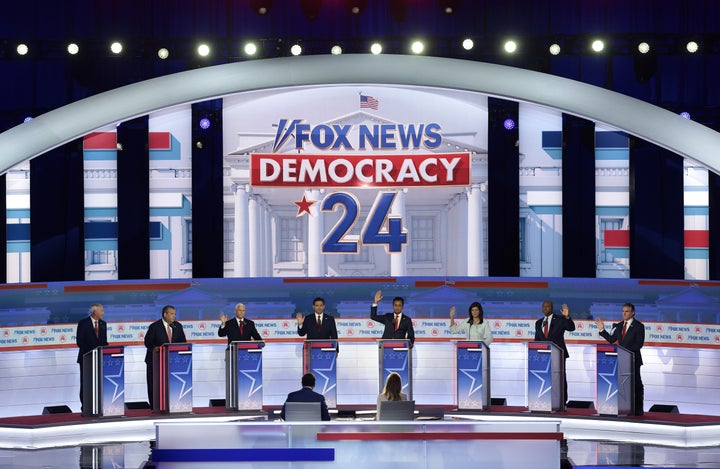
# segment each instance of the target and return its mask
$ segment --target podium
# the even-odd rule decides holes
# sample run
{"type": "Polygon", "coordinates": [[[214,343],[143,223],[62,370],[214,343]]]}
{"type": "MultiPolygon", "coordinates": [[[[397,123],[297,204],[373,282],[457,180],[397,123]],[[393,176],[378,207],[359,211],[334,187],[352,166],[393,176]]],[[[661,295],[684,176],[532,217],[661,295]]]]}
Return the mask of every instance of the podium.
{"type": "Polygon", "coordinates": [[[192,412],[193,397],[192,392],[192,343],[173,343],[163,345],[153,352],[153,396],[152,411],[158,413],[175,413],[192,412]]]}
{"type": "Polygon", "coordinates": [[[564,353],[562,349],[552,342],[529,342],[528,347],[528,381],[527,390],[529,411],[538,412],[555,412],[563,410],[566,399],[564,387],[565,366],[564,353]]]}
{"type": "Polygon", "coordinates": [[[488,410],[491,401],[490,372],[490,351],[487,345],[481,341],[456,341],[457,404],[458,410],[488,410]]]}
{"type": "Polygon", "coordinates": [[[262,374],[262,349],[265,343],[261,341],[237,341],[231,343],[226,351],[226,409],[231,410],[262,410],[263,398],[262,387],[263,383],[262,374]]]}
{"type": "Polygon", "coordinates": [[[85,353],[82,360],[83,372],[83,417],[110,417],[123,416],[125,411],[124,406],[124,346],[104,346],[85,353]]]}
{"type": "Polygon", "coordinates": [[[601,415],[628,415],[634,413],[634,354],[621,346],[608,344],[597,344],[596,349],[596,407],[601,415]]]}
{"type": "Polygon", "coordinates": [[[306,340],[303,346],[303,373],[313,373],[316,378],[316,386],[314,390],[324,396],[328,407],[333,409],[337,404],[337,372],[336,368],[337,360],[337,340],[306,340]]]}
{"type": "Polygon", "coordinates": [[[402,390],[407,394],[408,400],[413,400],[412,373],[412,351],[409,340],[397,339],[378,340],[379,354],[379,374],[380,378],[379,389],[379,394],[383,390],[387,376],[394,371],[400,375],[402,382],[402,390]]]}

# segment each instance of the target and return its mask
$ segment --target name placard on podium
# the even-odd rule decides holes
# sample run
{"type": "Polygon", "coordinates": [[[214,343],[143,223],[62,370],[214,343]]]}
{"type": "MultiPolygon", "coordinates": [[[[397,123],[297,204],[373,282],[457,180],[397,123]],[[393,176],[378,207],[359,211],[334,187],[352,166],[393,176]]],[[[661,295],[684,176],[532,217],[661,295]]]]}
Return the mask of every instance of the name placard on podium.
{"type": "Polygon", "coordinates": [[[402,390],[407,394],[408,400],[413,400],[412,373],[412,353],[409,340],[388,339],[388,340],[378,340],[379,354],[379,374],[380,378],[379,387],[379,393],[383,390],[387,376],[394,371],[400,375],[402,382],[402,390]]]}
{"type": "Polygon", "coordinates": [[[314,391],[324,395],[328,408],[334,408],[337,404],[337,372],[336,368],[337,360],[337,341],[333,340],[306,340],[303,346],[303,367],[304,373],[310,372],[314,374],[316,379],[316,386],[314,391]]]}
{"type": "Polygon", "coordinates": [[[627,415],[633,413],[634,395],[634,356],[632,352],[618,345],[604,344],[597,344],[596,349],[596,357],[597,361],[596,372],[596,403],[599,414],[608,415],[627,415]]]}
{"type": "Polygon", "coordinates": [[[83,354],[83,386],[84,390],[83,397],[83,417],[112,417],[124,415],[124,397],[125,393],[124,376],[124,346],[103,346],[83,354]]]}
{"type": "Polygon", "coordinates": [[[457,405],[459,410],[485,410],[489,408],[490,402],[490,350],[483,341],[457,341],[456,346],[457,395],[457,405]]]}
{"type": "Polygon", "coordinates": [[[231,410],[261,410],[263,402],[262,352],[265,342],[259,341],[232,342],[226,352],[226,409],[231,410]]]}
{"type": "Polygon", "coordinates": [[[529,342],[528,347],[528,407],[530,411],[547,412],[554,412],[561,411],[564,407],[565,402],[564,389],[564,383],[565,363],[563,350],[552,342],[529,342]]]}
{"type": "Polygon", "coordinates": [[[174,343],[163,345],[153,352],[153,411],[160,413],[187,413],[192,412],[192,343],[174,343]]]}

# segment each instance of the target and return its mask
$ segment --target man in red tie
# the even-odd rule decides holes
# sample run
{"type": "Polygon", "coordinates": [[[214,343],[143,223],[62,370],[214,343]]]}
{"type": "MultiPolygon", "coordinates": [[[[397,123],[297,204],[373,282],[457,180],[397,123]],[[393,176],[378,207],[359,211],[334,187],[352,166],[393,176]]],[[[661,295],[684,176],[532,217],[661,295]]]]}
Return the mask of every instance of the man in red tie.
{"type": "Polygon", "coordinates": [[[83,372],[82,359],[84,354],[100,346],[108,346],[107,335],[107,323],[102,319],[104,315],[104,308],[102,304],[97,303],[91,305],[89,316],[79,321],[76,333],[76,343],[79,349],[78,353],[77,362],[80,366],[80,391],[79,393],[81,405],[83,401],[83,372]]]}
{"type": "Polygon", "coordinates": [[[644,387],[641,379],[640,368],[643,364],[642,360],[641,349],[644,345],[645,327],[641,322],[635,319],[635,306],[631,303],[625,303],[622,308],[622,313],[623,321],[613,324],[613,328],[609,334],[604,328],[605,327],[603,319],[597,318],[595,321],[601,336],[610,343],[616,343],[634,353],[634,399],[633,414],[639,416],[643,415],[644,395],[644,387]]]}
{"type": "Polygon", "coordinates": [[[182,325],[176,319],[176,308],[171,305],[165,305],[162,310],[162,318],[150,324],[149,328],[145,335],[144,342],[146,349],[145,364],[146,362],[146,373],[148,396],[151,407],[153,402],[153,351],[166,343],[183,343],[187,342],[182,325]]]}
{"type": "Polygon", "coordinates": [[[334,317],[324,313],[325,307],[325,299],[318,297],[313,300],[313,306],[314,312],[304,316],[299,311],[296,315],[297,323],[297,331],[300,336],[306,336],[308,340],[338,340],[338,334],[334,317]]]}
{"type": "MultiPolygon", "coordinates": [[[[564,335],[565,331],[575,331],[575,325],[569,313],[569,307],[565,304],[562,305],[561,314],[553,314],[554,304],[549,300],[545,300],[542,305],[542,309],[543,317],[537,320],[535,324],[535,341],[549,341],[554,343],[563,350],[564,358],[566,362],[569,355],[564,339],[564,335]]],[[[566,374],[563,378],[565,403],[568,399],[567,384],[566,374]]]]}
{"type": "Polygon", "coordinates": [[[230,342],[239,341],[262,340],[262,339],[256,328],[255,324],[252,320],[245,318],[246,308],[242,302],[235,305],[235,318],[228,319],[225,313],[221,313],[220,318],[221,324],[218,330],[218,336],[223,337],[227,337],[229,347],[230,342]]]}
{"type": "Polygon", "coordinates": [[[393,300],[393,313],[388,313],[380,315],[377,314],[377,308],[379,303],[383,298],[381,290],[378,290],[375,295],[371,310],[370,318],[385,325],[382,339],[407,339],[412,347],[415,339],[413,326],[411,318],[404,314],[403,315],[404,301],[403,297],[395,297],[393,300]]]}

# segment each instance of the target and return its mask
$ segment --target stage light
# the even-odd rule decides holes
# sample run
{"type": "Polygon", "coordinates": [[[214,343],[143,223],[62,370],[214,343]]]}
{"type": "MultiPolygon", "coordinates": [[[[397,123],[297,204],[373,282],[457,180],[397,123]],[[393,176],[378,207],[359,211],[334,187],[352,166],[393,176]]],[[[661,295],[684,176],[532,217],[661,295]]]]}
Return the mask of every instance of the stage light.
{"type": "Polygon", "coordinates": [[[474,43],[472,39],[466,38],[468,39],[464,39],[462,43],[462,46],[464,50],[472,50],[474,46],[474,43]]]}
{"type": "Polygon", "coordinates": [[[561,47],[559,44],[555,43],[554,43],[549,46],[549,51],[551,55],[555,56],[559,55],[561,51],[561,47]]]}
{"type": "Polygon", "coordinates": [[[22,56],[26,55],[29,51],[29,47],[25,44],[21,43],[22,44],[18,44],[16,48],[17,54],[22,56]]]}
{"type": "Polygon", "coordinates": [[[605,46],[604,42],[603,41],[598,39],[599,40],[594,40],[591,44],[591,48],[593,51],[598,53],[603,51],[605,46]]]}
{"type": "Polygon", "coordinates": [[[694,53],[698,51],[699,47],[699,45],[694,41],[689,41],[686,46],[687,51],[690,53],[694,53]]]}
{"type": "Polygon", "coordinates": [[[439,3],[440,8],[444,13],[449,14],[455,13],[461,2],[461,0],[440,0],[439,3]]]}
{"type": "Polygon", "coordinates": [[[307,20],[313,21],[319,17],[320,11],[322,4],[322,0],[300,0],[300,6],[303,13],[307,20]]]}
{"type": "Polygon", "coordinates": [[[354,15],[358,15],[365,9],[366,5],[366,0],[346,0],[345,5],[348,12],[354,15]]]}
{"type": "Polygon", "coordinates": [[[250,5],[254,12],[260,15],[264,15],[268,13],[272,7],[272,0],[250,0],[250,5]]]}
{"type": "Polygon", "coordinates": [[[302,51],[302,47],[298,44],[293,44],[295,45],[291,46],[290,51],[293,56],[297,56],[301,55],[302,51]]]}
{"type": "Polygon", "coordinates": [[[642,42],[637,45],[638,52],[640,52],[642,54],[647,54],[650,50],[650,45],[646,42],[642,42]]]}
{"type": "Polygon", "coordinates": [[[122,44],[119,42],[113,42],[110,47],[111,52],[115,54],[119,54],[122,52],[123,48],[122,44]]]}
{"type": "Polygon", "coordinates": [[[158,49],[158,50],[157,54],[160,59],[164,60],[168,58],[169,56],[169,51],[168,49],[163,47],[163,48],[158,49]]]}
{"type": "Polygon", "coordinates": [[[76,55],[79,51],[79,46],[75,43],[69,43],[67,47],[67,52],[71,55],[76,55]]]}
{"type": "Polygon", "coordinates": [[[504,120],[503,125],[506,130],[511,130],[515,128],[515,122],[513,119],[509,118],[508,118],[504,120]]]}
{"type": "Polygon", "coordinates": [[[691,120],[691,116],[689,112],[684,111],[679,114],[682,118],[689,120],[691,120]]]}
{"type": "Polygon", "coordinates": [[[28,116],[24,118],[23,122],[26,123],[34,119],[30,116],[28,116]]]}
{"type": "Polygon", "coordinates": [[[332,55],[341,55],[342,53],[342,47],[339,45],[334,45],[333,47],[332,45],[331,51],[330,51],[332,55]]]}
{"type": "Polygon", "coordinates": [[[200,44],[197,48],[197,53],[202,57],[207,57],[210,53],[210,47],[206,44],[200,44]]]}
{"type": "Polygon", "coordinates": [[[204,130],[207,130],[211,125],[211,123],[210,119],[206,118],[202,118],[199,122],[199,127],[204,130]]]}
{"type": "Polygon", "coordinates": [[[512,53],[516,52],[517,48],[517,44],[514,40],[509,40],[505,42],[504,47],[505,52],[512,54],[512,53]]]}
{"type": "Polygon", "coordinates": [[[412,53],[417,54],[421,54],[424,50],[424,44],[420,41],[413,41],[410,48],[412,53]]]}
{"type": "Polygon", "coordinates": [[[376,42],[377,43],[373,43],[370,48],[370,52],[375,55],[382,53],[382,46],[381,44],[376,42]]]}
{"type": "Polygon", "coordinates": [[[257,45],[253,42],[249,42],[245,44],[244,49],[244,53],[249,56],[254,56],[257,52],[257,45]]]}

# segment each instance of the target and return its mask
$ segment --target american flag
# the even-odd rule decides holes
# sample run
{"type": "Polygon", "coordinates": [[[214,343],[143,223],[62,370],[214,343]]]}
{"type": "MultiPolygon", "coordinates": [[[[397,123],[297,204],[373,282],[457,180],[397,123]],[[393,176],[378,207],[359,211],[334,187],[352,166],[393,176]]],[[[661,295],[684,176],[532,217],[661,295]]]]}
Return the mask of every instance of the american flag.
{"type": "Polygon", "coordinates": [[[368,109],[378,110],[379,102],[378,100],[371,96],[365,95],[360,95],[360,109],[365,109],[370,108],[368,109]]]}

